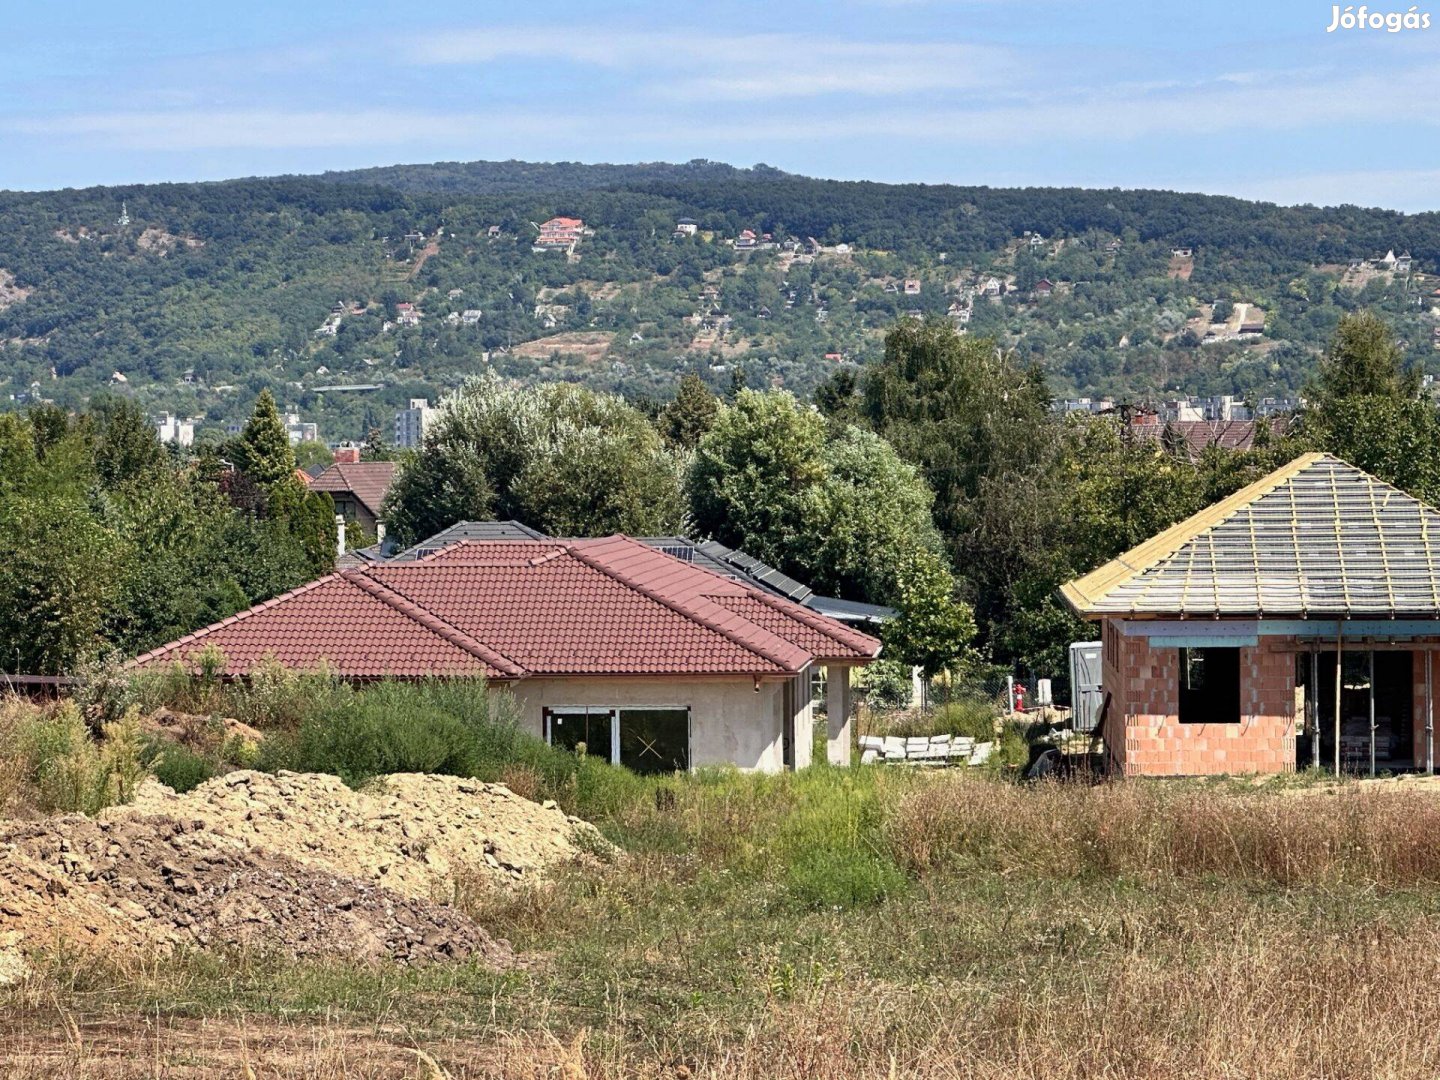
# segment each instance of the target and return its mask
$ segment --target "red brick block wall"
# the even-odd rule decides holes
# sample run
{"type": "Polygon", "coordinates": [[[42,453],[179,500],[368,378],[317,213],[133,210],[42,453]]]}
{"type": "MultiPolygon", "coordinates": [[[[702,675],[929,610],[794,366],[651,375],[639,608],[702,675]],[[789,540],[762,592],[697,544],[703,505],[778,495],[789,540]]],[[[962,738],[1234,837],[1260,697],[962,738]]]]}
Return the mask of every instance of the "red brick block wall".
{"type": "Polygon", "coordinates": [[[1294,772],[1295,766],[1295,663],[1293,653],[1279,649],[1283,641],[1262,639],[1259,646],[1240,650],[1241,716],[1239,724],[1180,723],[1178,718],[1179,682],[1179,649],[1151,647],[1146,638],[1105,632],[1104,681],[1112,700],[1104,734],[1113,764],[1126,775],[1157,776],[1294,772]]]}

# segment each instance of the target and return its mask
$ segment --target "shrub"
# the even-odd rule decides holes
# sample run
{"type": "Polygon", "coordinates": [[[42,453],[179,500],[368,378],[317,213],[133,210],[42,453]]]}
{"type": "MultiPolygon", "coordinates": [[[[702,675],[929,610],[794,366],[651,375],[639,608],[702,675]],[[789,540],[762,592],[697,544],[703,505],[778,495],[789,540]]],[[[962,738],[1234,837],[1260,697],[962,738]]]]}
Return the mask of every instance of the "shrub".
{"type": "Polygon", "coordinates": [[[322,664],[311,670],[299,670],[286,667],[271,657],[254,665],[245,681],[232,684],[227,690],[222,707],[231,715],[258,728],[295,730],[309,717],[331,714],[344,707],[354,696],[350,686],[339,678],[328,665],[322,664]]]}
{"type": "Polygon", "coordinates": [[[304,714],[292,734],[278,734],[267,740],[260,753],[261,768],[334,773],[354,786],[378,775],[399,772],[425,772],[493,779],[502,768],[515,764],[522,736],[512,721],[506,699],[488,693],[482,681],[437,681],[412,683],[383,682],[354,693],[337,694],[321,712],[304,714]]]}
{"type": "Polygon", "coordinates": [[[167,743],[162,747],[152,747],[149,768],[156,779],[180,793],[187,792],[222,772],[225,766],[179,744],[167,743]]]}
{"type": "Polygon", "coordinates": [[[8,761],[4,782],[9,790],[3,793],[10,814],[19,811],[94,813],[105,806],[128,800],[145,773],[136,713],[132,710],[119,721],[103,725],[100,740],[93,738],[78,707],[70,701],[48,710],[13,701],[5,706],[0,756],[8,761]]]}

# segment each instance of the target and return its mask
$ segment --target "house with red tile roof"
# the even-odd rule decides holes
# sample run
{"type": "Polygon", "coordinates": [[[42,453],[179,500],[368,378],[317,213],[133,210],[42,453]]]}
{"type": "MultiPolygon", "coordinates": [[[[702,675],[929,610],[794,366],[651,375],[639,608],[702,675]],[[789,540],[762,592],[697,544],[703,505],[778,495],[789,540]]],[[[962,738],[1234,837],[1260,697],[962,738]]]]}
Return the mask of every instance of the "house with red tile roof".
{"type": "Polygon", "coordinates": [[[879,656],[879,640],[781,596],[619,535],[594,540],[485,540],[457,542],[417,560],[378,563],[337,572],[136,658],[139,667],[175,662],[190,666],[200,651],[212,646],[225,655],[225,675],[242,677],[267,656],[298,669],[325,663],[347,679],[474,677],[513,692],[524,727],[552,743],[642,770],[669,771],[723,763],[767,772],[806,766],[812,757],[812,676],[823,667],[827,675],[828,757],[839,764],[850,758],[850,671],[879,656]]]}
{"type": "Polygon", "coordinates": [[[394,478],[396,467],[394,462],[336,461],[308,483],[311,491],[329,493],[335,504],[337,514],[361,524],[367,532],[374,534],[378,523],[383,519],[382,507],[384,498],[394,478]]]}

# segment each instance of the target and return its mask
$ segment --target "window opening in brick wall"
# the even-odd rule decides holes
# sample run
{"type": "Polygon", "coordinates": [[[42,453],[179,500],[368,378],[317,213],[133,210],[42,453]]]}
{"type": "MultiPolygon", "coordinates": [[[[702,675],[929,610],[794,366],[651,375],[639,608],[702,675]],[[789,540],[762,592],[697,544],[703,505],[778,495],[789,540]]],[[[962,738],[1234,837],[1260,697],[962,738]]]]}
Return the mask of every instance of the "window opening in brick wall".
{"type": "Polygon", "coordinates": [[[1236,648],[1180,648],[1179,653],[1179,719],[1181,723],[1215,723],[1232,724],[1240,722],[1240,650],[1236,648]]]}

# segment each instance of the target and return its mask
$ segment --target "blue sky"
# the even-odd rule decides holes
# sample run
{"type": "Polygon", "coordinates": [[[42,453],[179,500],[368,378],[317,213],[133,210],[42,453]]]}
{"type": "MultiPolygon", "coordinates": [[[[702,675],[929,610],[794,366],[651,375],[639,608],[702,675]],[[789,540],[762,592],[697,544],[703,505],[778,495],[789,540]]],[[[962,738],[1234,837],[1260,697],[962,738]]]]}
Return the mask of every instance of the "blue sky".
{"type": "Polygon", "coordinates": [[[0,187],[29,189],[109,183],[207,179],[435,160],[505,159],[612,161],[715,159],[839,178],[974,184],[1163,187],[1298,202],[1352,202],[1407,210],[1440,209],[1440,0],[1431,30],[1327,32],[1331,4],[1296,0],[1107,2],[1094,0],[773,0],[769,3],[533,0],[528,4],[323,2],[176,3],[169,0],[82,4],[9,4],[0,75],[0,187]]]}

